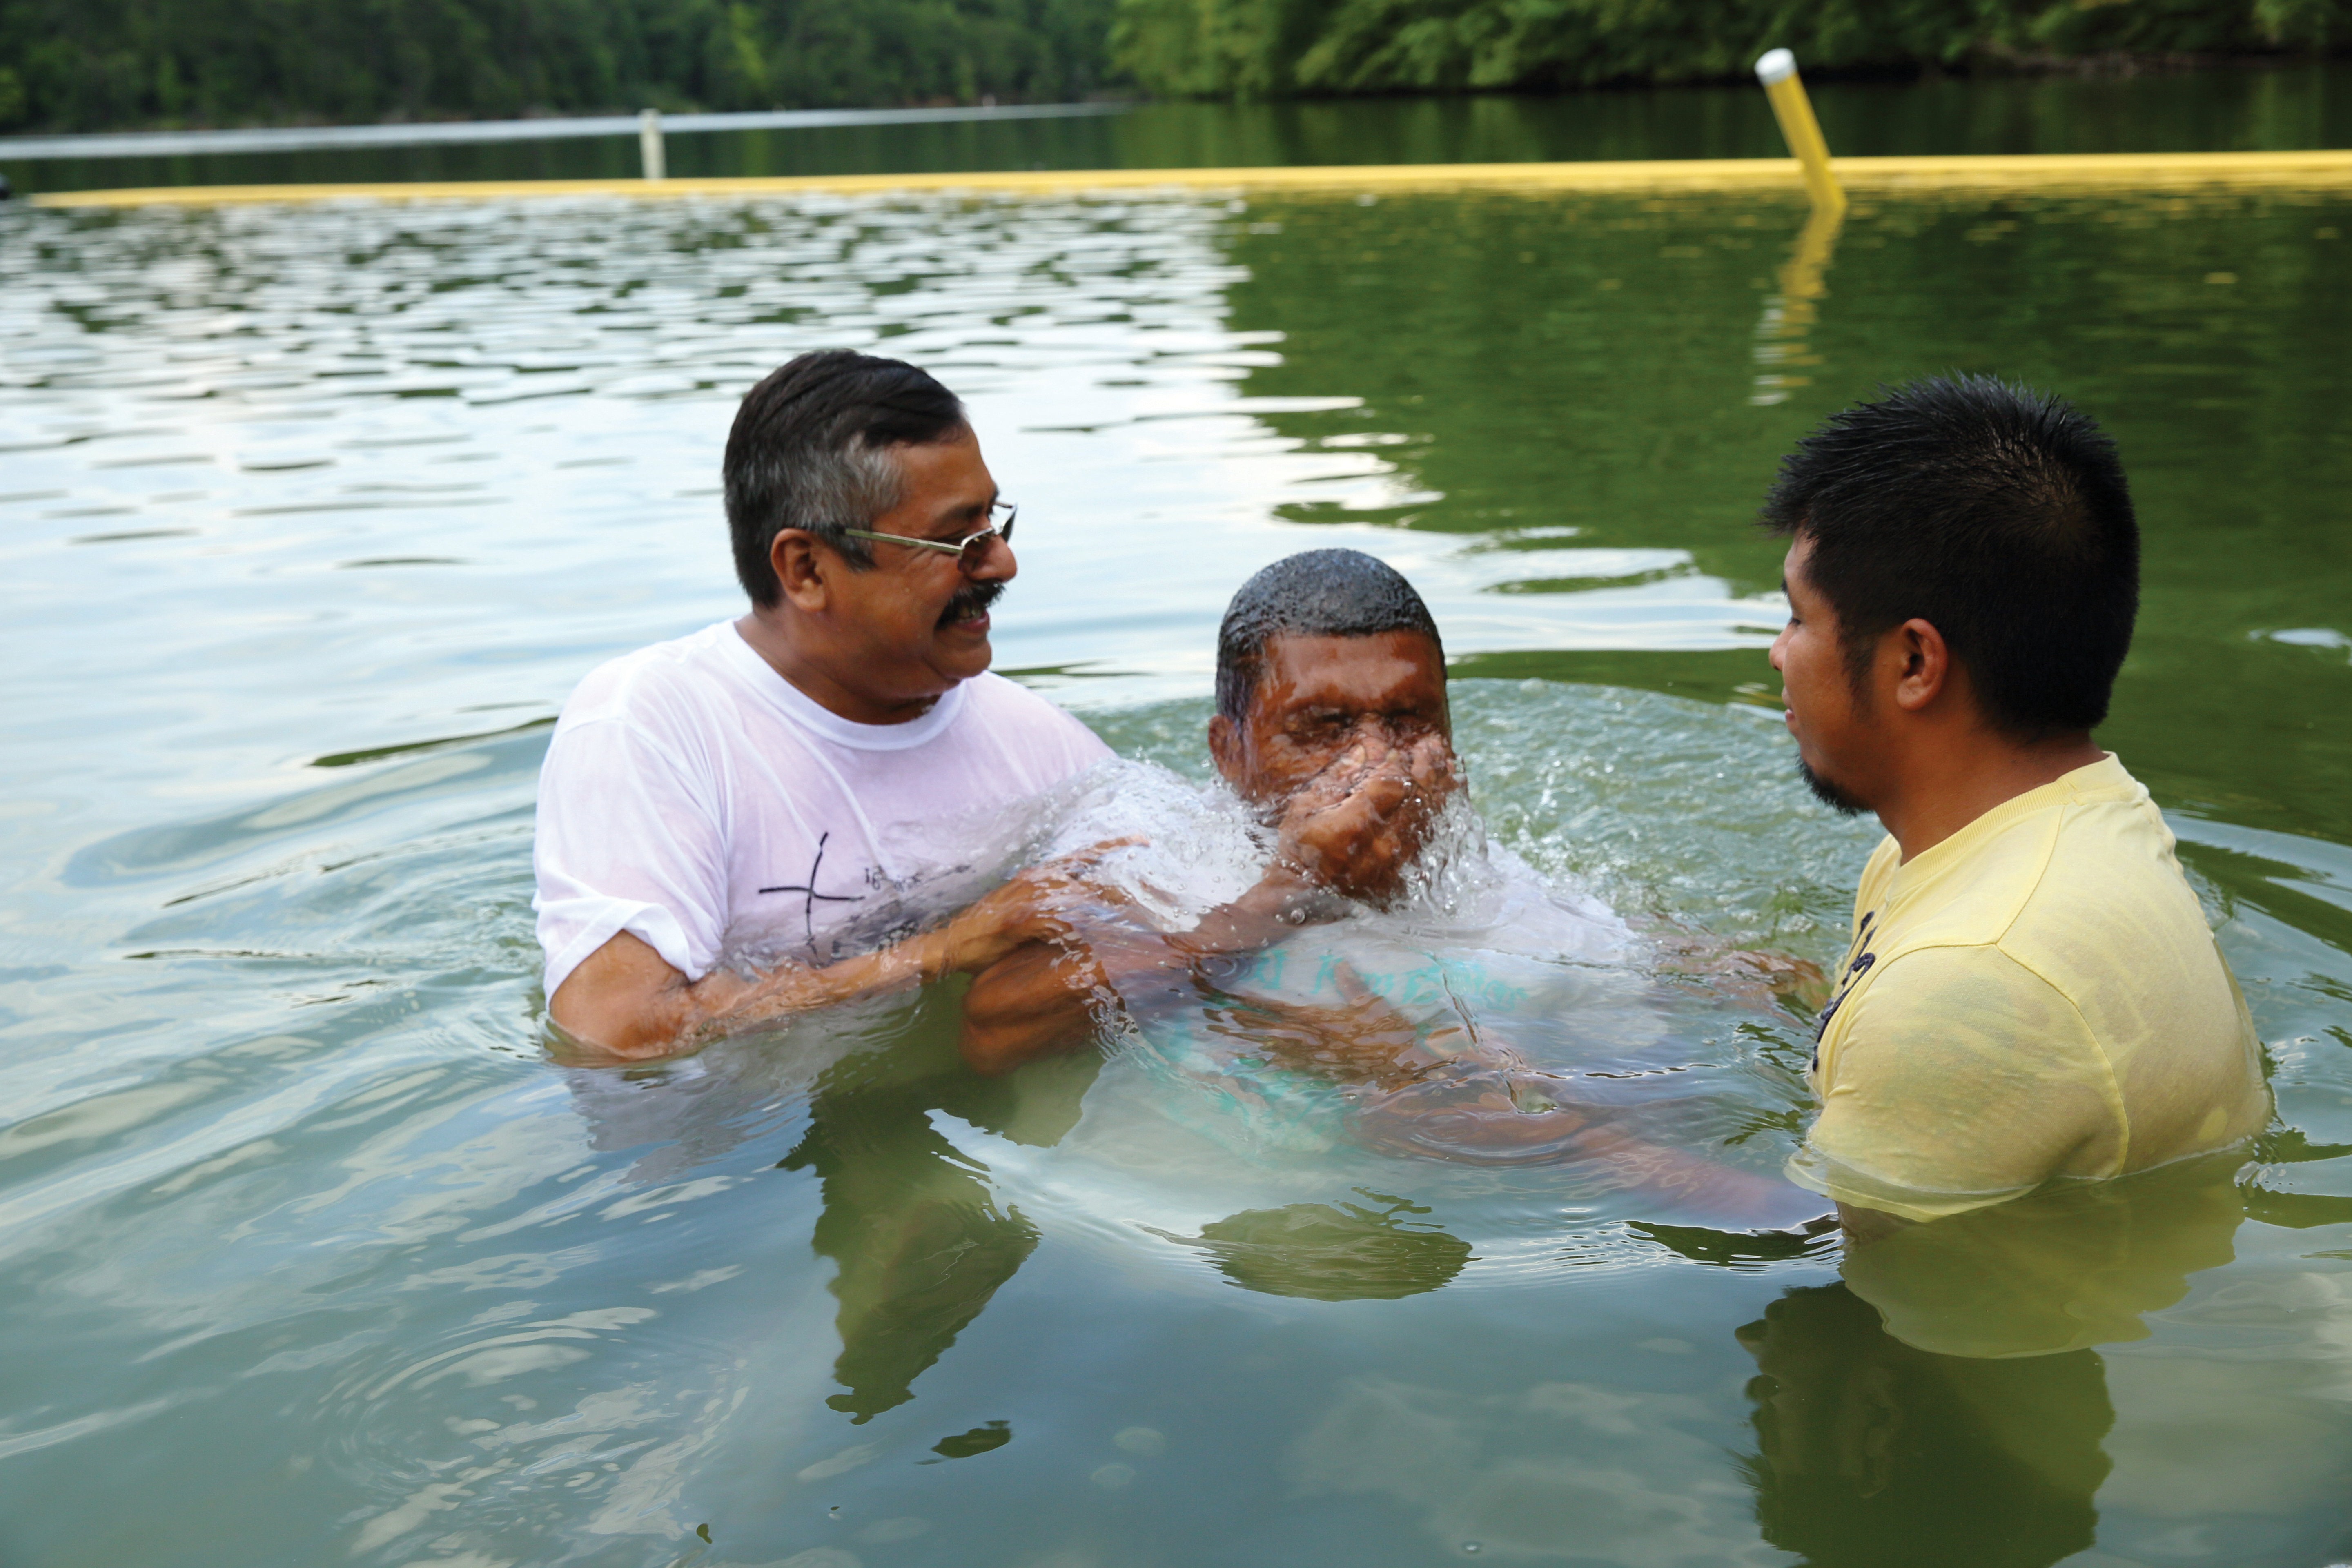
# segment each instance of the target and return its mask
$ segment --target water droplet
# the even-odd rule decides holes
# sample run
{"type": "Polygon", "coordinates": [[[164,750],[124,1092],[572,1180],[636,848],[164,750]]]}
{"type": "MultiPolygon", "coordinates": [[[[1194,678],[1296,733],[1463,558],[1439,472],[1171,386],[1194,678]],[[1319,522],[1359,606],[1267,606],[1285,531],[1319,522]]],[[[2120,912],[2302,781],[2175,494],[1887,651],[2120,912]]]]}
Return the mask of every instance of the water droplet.
{"type": "Polygon", "coordinates": [[[1462,1546],[1462,1551],[1466,1554],[1476,1554],[1482,1551],[1482,1545],[1476,1542],[1465,1542],[1462,1546]]]}

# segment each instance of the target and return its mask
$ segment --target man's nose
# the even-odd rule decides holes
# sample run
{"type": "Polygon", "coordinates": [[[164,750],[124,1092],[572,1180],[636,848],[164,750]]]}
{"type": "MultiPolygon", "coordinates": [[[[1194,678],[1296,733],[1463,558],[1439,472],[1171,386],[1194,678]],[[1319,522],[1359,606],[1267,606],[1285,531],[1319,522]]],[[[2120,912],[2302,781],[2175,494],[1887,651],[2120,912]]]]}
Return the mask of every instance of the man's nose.
{"type": "Polygon", "coordinates": [[[1000,534],[990,539],[976,563],[963,563],[966,576],[975,581],[985,582],[1010,581],[1017,575],[1017,560],[1011,543],[1000,534]]]}
{"type": "Polygon", "coordinates": [[[1775,638],[1769,650],[1768,658],[1770,667],[1777,672],[1783,671],[1784,649],[1790,636],[1790,630],[1785,626],[1775,638]]]}

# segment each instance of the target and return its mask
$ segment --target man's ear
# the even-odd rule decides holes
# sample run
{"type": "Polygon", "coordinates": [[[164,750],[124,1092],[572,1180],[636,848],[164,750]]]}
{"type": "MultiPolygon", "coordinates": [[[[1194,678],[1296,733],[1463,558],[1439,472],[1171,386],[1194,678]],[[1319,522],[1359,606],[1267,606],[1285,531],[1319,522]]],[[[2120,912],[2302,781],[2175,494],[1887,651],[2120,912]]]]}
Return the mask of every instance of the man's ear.
{"type": "Polygon", "coordinates": [[[799,529],[784,529],[776,535],[770,545],[770,563],[779,584],[782,598],[804,613],[822,612],[828,603],[827,573],[837,564],[827,558],[810,533],[799,529]]]}
{"type": "Polygon", "coordinates": [[[1208,728],[1207,740],[1212,759],[1221,777],[1238,790],[1244,773],[1243,738],[1237,726],[1222,712],[1211,717],[1208,728]]]}
{"type": "Polygon", "coordinates": [[[1948,647],[1939,631],[1930,622],[1913,616],[1887,635],[1892,647],[1882,654],[1894,667],[1894,700],[1897,707],[1908,712],[1921,712],[1949,687],[1954,671],[1948,647]]]}

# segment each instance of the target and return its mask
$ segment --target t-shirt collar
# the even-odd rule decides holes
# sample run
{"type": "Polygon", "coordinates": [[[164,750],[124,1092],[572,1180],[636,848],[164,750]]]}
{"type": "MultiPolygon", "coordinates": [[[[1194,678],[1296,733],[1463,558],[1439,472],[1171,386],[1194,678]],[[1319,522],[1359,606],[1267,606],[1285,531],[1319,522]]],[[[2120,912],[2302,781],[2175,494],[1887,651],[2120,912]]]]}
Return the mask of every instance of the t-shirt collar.
{"type": "Polygon", "coordinates": [[[887,752],[912,749],[933,740],[955,722],[964,706],[968,681],[957,682],[924,714],[905,723],[877,725],[856,722],[831,712],[783,678],[744,640],[738,626],[721,622],[725,635],[719,639],[722,658],[759,698],[790,722],[835,744],[859,751],[887,752]]]}

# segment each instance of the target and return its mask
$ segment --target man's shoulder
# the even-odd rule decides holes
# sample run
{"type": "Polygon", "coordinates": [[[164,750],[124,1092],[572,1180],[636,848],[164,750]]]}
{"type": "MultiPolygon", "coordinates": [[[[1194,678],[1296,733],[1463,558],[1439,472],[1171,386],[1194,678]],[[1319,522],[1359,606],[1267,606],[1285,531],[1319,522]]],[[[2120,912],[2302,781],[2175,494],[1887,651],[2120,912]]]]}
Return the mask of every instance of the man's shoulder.
{"type": "Polygon", "coordinates": [[[2064,1000],[2106,1046],[2146,1032],[2151,1019],[2167,1015],[2187,1032],[2229,1034],[2236,1001],[2198,900],[2172,854],[2172,837],[2147,795],[2123,774],[2125,786],[2081,792],[2018,816],[1979,839],[1902,921],[1876,961],[1894,966],[1893,985],[1881,984],[1888,1001],[1929,979],[2008,991],[2043,990],[2064,1000]]]}
{"type": "Polygon", "coordinates": [[[719,694],[723,681],[721,637],[734,637],[730,624],[722,622],[683,637],[653,644],[614,658],[594,668],[582,679],[563,706],[558,727],[567,729],[605,721],[655,721],[674,713],[680,701],[706,700],[719,694]]]}
{"type": "Polygon", "coordinates": [[[2173,853],[2174,838],[2144,793],[2135,799],[2112,795],[2072,803],[2058,816],[2041,865],[2000,940],[2004,948],[2063,985],[2068,975],[2110,967],[2142,977],[2141,985],[2155,978],[2151,966],[2178,961],[2210,947],[2210,937],[2200,905],[2173,853]]]}
{"type": "MultiPolygon", "coordinates": [[[[1905,947],[1996,945],[2017,953],[2053,929],[2095,927],[2120,920],[2138,923],[2152,910],[2195,919],[2195,902],[2172,856],[2172,838],[2143,790],[2116,770],[2126,787],[2042,794],[2023,810],[1996,809],[1993,821],[1970,826],[1949,848],[1928,851],[1950,857],[1901,900],[1907,905],[1899,922],[1905,947]]],[[[1901,879],[1902,868],[1884,868],[1901,879]]]]}
{"type": "Polygon", "coordinates": [[[965,684],[963,721],[979,722],[1001,735],[1010,733],[1029,740],[1056,739],[1090,760],[1110,754],[1108,747],[1080,720],[1034,690],[991,670],[973,678],[965,684]]]}
{"type": "Polygon", "coordinates": [[[1932,1010],[1953,1008],[1963,993],[1978,997],[1972,1011],[2044,1005],[2020,994],[2063,992],[2050,982],[2044,959],[2052,932],[2083,932],[2103,920],[2102,900],[2111,895],[2113,878],[2105,875],[2087,887],[2078,875],[2086,837],[2097,842],[2092,859],[2112,855],[2112,824],[2084,823],[2080,804],[2055,799],[2030,810],[2007,813],[1998,822],[1972,825],[1963,837],[1927,852],[1938,864],[1895,865],[1890,841],[1871,862],[1893,885],[1890,917],[1868,943],[1868,960],[1874,967],[1864,1003],[1877,1013],[1925,1004],[1932,1010]]]}
{"type": "Polygon", "coordinates": [[[1888,904],[1887,916],[1871,943],[1882,964],[1906,951],[1994,946],[2001,942],[2041,892],[2060,825],[2053,814],[2038,813],[2009,820],[1997,832],[1972,831],[1965,842],[1948,842],[1908,863],[1898,863],[1889,843],[1871,862],[1888,904]]]}
{"type": "Polygon", "coordinates": [[[975,713],[1056,725],[1076,725],[1079,721],[1036,691],[991,669],[972,678],[966,684],[966,701],[975,713]]]}
{"type": "Polygon", "coordinates": [[[2073,809],[2050,854],[2048,866],[2000,945],[2083,1007],[2100,1035],[2113,1043],[2160,1036],[2231,1041],[2241,1032],[2242,1008],[2199,900],[2173,855],[2173,839],[2152,804],[2103,801],[2073,809]]]}

